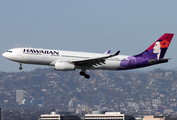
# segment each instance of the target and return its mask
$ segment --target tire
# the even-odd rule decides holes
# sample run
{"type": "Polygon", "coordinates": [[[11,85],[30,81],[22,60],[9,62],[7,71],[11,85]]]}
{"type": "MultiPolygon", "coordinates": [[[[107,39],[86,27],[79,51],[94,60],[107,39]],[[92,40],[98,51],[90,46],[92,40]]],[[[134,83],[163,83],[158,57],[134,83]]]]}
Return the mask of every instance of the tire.
{"type": "Polygon", "coordinates": [[[85,77],[85,78],[89,79],[90,77],[91,76],[86,74],[85,77]]]}
{"type": "Polygon", "coordinates": [[[22,67],[19,67],[19,70],[22,70],[22,67]]]}

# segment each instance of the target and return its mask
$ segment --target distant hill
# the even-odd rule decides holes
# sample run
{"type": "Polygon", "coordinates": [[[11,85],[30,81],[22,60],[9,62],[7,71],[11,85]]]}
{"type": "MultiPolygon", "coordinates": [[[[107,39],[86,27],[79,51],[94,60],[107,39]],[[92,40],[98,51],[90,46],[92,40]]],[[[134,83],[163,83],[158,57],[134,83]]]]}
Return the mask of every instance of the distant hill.
{"type": "Polygon", "coordinates": [[[73,108],[78,108],[78,106],[87,106],[88,110],[97,110],[97,108],[102,108],[103,110],[136,112],[137,110],[141,110],[142,113],[148,108],[152,111],[158,111],[153,106],[153,99],[160,99],[161,103],[158,107],[175,107],[177,98],[177,73],[176,71],[157,69],[151,71],[141,72],[130,72],[122,71],[124,72],[112,71],[88,71],[91,76],[91,79],[86,79],[78,74],[80,71],[70,71],[68,72],[56,71],[51,68],[42,69],[39,68],[31,71],[11,72],[0,72],[0,104],[2,108],[7,109],[35,109],[33,108],[42,109],[50,109],[52,108],[59,109],[59,111],[69,111],[69,101],[72,100],[74,105],[73,108]],[[24,99],[30,101],[35,98],[44,99],[45,103],[43,107],[39,106],[27,105],[19,105],[16,102],[16,90],[20,90],[18,89],[24,90],[24,99]]]}

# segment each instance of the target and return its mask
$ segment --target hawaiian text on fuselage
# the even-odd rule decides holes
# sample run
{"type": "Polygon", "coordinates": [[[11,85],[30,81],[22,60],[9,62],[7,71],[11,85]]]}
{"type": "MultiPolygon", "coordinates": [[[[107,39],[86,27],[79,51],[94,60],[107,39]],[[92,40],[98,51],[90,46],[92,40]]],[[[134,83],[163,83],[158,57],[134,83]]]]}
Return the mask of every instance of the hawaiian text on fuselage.
{"type": "Polygon", "coordinates": [[[24,48],[23,53],[32,54],[48,54],[55,55],[59,55],[59,51],[51,50],[35,49],[25,49],[24,48]]]}

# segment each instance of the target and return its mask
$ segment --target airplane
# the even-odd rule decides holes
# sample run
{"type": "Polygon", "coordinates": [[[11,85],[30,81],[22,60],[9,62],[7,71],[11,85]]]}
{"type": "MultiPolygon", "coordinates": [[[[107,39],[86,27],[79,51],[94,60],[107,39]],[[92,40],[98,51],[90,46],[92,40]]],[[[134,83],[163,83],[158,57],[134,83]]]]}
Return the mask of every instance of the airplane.
{"type": "Polygon", "coordinates": [[[54,50],[50,49],[34,48],[18,48],[10,49],[6,52],[3,53],[2,56],[12,61],[18,62],[20,65],[19,69],[22,70],[22,63],[28,64],[32,64],[43,65],[53,66],[54,69],[60,71],[73,71],[76,69],[81,69],[80,74],[82,76],[83,76],[88,79],[91,77],[87,74],[86,70],[126,70],[140,68],[149,66],[162,63],[166,63],[171,58],[164,58],[164,56],[167,50],[172,39],[174,34],[169,33],[165,33],[143,52],[139,54],[131,56],[123,55],[119,55],[120,51],[116,51],[114,54],[110,54],[111,49],[102,54],[100,53],[80,52],[74,51],[54,50]]]}

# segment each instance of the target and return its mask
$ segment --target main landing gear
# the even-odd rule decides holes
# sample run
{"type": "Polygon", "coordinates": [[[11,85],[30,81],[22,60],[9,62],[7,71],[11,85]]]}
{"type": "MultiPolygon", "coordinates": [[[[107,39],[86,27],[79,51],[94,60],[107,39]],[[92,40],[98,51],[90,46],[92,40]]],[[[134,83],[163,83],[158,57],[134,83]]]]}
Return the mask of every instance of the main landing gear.
{"type": "Polygon", "coordinates": [[[22,64],[20,63],[19,71],[20,70],[22,70],[22,64]]]}
{"type": "Polygon", "coordinates": [[[88,79],[90,78],[90,75],[86,74],[86,71],[85,70],[81,70],[80,75],[83,76],[88,79]]]}

